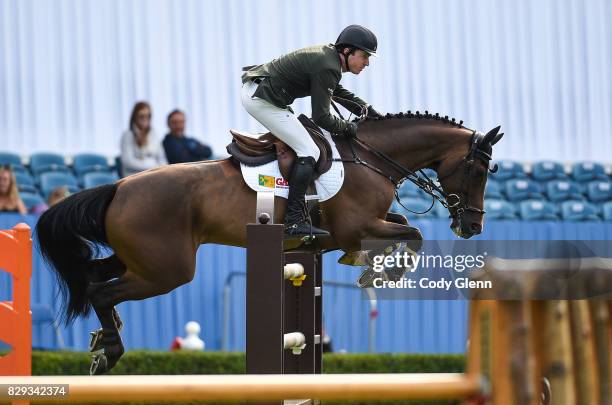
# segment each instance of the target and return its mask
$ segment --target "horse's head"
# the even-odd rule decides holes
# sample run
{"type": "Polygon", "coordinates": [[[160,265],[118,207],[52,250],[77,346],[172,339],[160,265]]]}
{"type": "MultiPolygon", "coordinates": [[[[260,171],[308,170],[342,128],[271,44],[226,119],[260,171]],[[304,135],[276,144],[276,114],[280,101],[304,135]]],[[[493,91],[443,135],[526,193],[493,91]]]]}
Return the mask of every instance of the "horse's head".
{"type": "Polygon", "coordinates": [[[489,168],[492,157],[492,148],[501,138],[503,134],[498,134],[500,128],[499,126],[489,131],[485,136],[475,131],[471,138],[469,150],[465,155],[459,156],[455,155],[440,162],[437,172],[440,183],[445,193],[449,211],[452,219],[451,228],[456,235],[467,239],[482,232],[484,212],[484,194],[488,171],[495,172],[497,167],[489,168]]]}

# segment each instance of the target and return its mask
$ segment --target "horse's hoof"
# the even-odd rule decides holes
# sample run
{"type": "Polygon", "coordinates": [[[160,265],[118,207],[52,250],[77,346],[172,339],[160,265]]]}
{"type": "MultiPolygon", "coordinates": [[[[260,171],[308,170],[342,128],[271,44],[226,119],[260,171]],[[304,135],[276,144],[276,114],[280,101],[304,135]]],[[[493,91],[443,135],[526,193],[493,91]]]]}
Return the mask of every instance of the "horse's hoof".
{"type": "Polygon", "coordinates": [[[360,288],[369,288],[373,287],[374,280],[380,278],[380,273],[375,272],[375,271],[370,268],[364,270],[357,280],[357,284],[358,284],[360,288]]]}
{"type": "Polygon", "coordinates": [[[302,244],[307,246],[313,243],[316,239],[316,235],[296,235],[292,237],[290,235],[289,239],[292,239],[299,240],[302,244]]]}
{"type": "Polygon", "coordinates": [[[355,251],[357,252],[345,253],[338,261],[338,263],[353,266],[363,266],[367,265],[367,252],[363,251],[355,251]]]}
{"type": "Polygon", "coordinates": [[[103,337],[103,329],[98,329],[98,330],[90,332],[91,337],[90,335],[89,351],[93,353],[93,352],[97,352],[103,349],[102,341],[103,337]]]}
{"type": "Polygon", "coordinates": [[[108,363],[105,354],[100,353],[93,356],[92,362],[90,366],[90,375],[99,375],[103,374],[107,371],[108,367],[108,363]]]}
{"type": "Polygon", "coordinates": [[[403,268],[392,268],[384,271],[385,276],[384,278],[389,281],[396,281],[394,282],[400,281],[403,277],[407,269],[403,268]]]}
{"type": "Polygon", "coordinates": [[[117,310],[113,307],[112,311],[114,322],[118,332],[120,332],[121,331],[123,327],[123,323],[121,319],[117,310]]]}

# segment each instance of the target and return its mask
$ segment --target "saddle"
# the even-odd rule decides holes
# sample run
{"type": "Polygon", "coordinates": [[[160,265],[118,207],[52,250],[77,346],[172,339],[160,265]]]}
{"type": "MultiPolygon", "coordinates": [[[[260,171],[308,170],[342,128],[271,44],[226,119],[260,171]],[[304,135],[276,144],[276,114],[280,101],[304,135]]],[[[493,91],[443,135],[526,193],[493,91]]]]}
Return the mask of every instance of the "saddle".
{"type": "MultiPolygon", "coordinates": [[[[250,166],[259,166],[273,161],[278,160],[280,172],[285,179],[289,179],[292,167],[296,158],[295,152],[286,144],[269,132],[258,137],[250,134],[231,129],[230,132],[233,138],[231,143],[225,148],[234,161],[250,166]]],[[[331,146],[316,124],[302,113],[298,118],[309,134],[319,149],[320,155],[315,167],[315,178],[317,178],[331,168],[332,162],[332,151],[331,146]]]]}

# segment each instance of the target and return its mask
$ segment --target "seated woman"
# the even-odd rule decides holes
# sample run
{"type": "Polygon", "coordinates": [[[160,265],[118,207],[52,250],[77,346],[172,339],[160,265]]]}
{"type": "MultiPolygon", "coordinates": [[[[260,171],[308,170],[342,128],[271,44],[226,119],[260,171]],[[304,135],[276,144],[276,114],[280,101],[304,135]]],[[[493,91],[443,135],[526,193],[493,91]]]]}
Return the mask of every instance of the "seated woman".
{"type": "Polygon", "coordinates": [[[121,162],[123,170],[122,176],[128,176],[136,173],[163,165],[167,163],[161,143],[160,139],[154,130],[151,126],[151,106],[146,102],[142,101],[135,104],[132,111],[129,125],[129,129],[124,132],[121,139],[121,162]]]}
{"type": "Polygon", "coordinates": [[[19,194],[16,181],[15,176],[10,166],[6,165],[0,168],[0,211],[5,212],[15,212],[24,215],[28,213],[24,203],[19,196],[19,194]]]}

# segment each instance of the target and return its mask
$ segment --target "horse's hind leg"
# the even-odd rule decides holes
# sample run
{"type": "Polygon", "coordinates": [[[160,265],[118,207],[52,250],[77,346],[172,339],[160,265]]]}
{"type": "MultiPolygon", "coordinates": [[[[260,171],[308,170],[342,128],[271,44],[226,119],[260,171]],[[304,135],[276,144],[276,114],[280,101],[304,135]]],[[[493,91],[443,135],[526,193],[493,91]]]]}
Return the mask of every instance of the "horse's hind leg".
{"type": "MultiPolygon", "coordinates": [[[[113,254],[113,255],[103,259],[92,260],[90,269],[88,271],[88,278],[89,282],[104,282],[122,276],[126,271],[126,267],[117,256],[113,254]]],[[[114,321],[118,331],[121,331],[123,324],[116,309],[113,306],[113,313],[114,321]]],[[[103,332],[100,329],[100,334],[103,332]]]]}
{"type": "MultiPolygon", "coordinates": [[[[98,305],[92,300],[91,292],[91,288],[88,288],[88,296],[99,320],[101,324],[102,328],[96,331],[92,332],[89,346],[89,350],[95,354],[93,362],[90,369],[90,374],[99,374],[103,370],[108,369],[108,359],[111,359],[114,365],[124,352],[124,348],[119,333],[123,325],[118,313],[114,307],[106,307],[98,305]]],[[[87,276],[91,286],[121,277],[126,271],[126,267],[115,254],[111,256],[103,259],[95,259],[90,262],[90,267],[87,272],[87,276]]]]}
{"type": "Polygon", "coordinates": [[[103,282],[114,278],[118,278],[126,272],[126,267],[122,261],[114,254],[110,256],[102,259],[91,260],[89,269],[87,271],[87,277],[90,282],[103,282]]]}
{"type": "Polygon", "coordinates": [[[119,324],[118,315],[114,307],[108,308],[94,305],[94,309],[103,328],[92,333],[90,344],[90,351],[94,353],[94,357],[90,369],[90,375],[101,374],[112,368],[117,362],[124,352],[124,347],[119,332],[120,328],[119,324]]]}
{"type": "Polygon", "coordinates": [[[150,280],[144,279],[135,273],[128,270],[119,277],[107,281],[90,283],[88,287],[88,296],[102,325],[102,337],[99,345],[103,351],[98,351],[93,360],[90,371],[91,374],[102,374],[113,368],[124,352],[124,348],[119,333],[115,316],[114,306],[122,302],[130,300],[139,300],[166,293],[184,283],[178,282],[170,284],[159,280],[150,280]]]}

